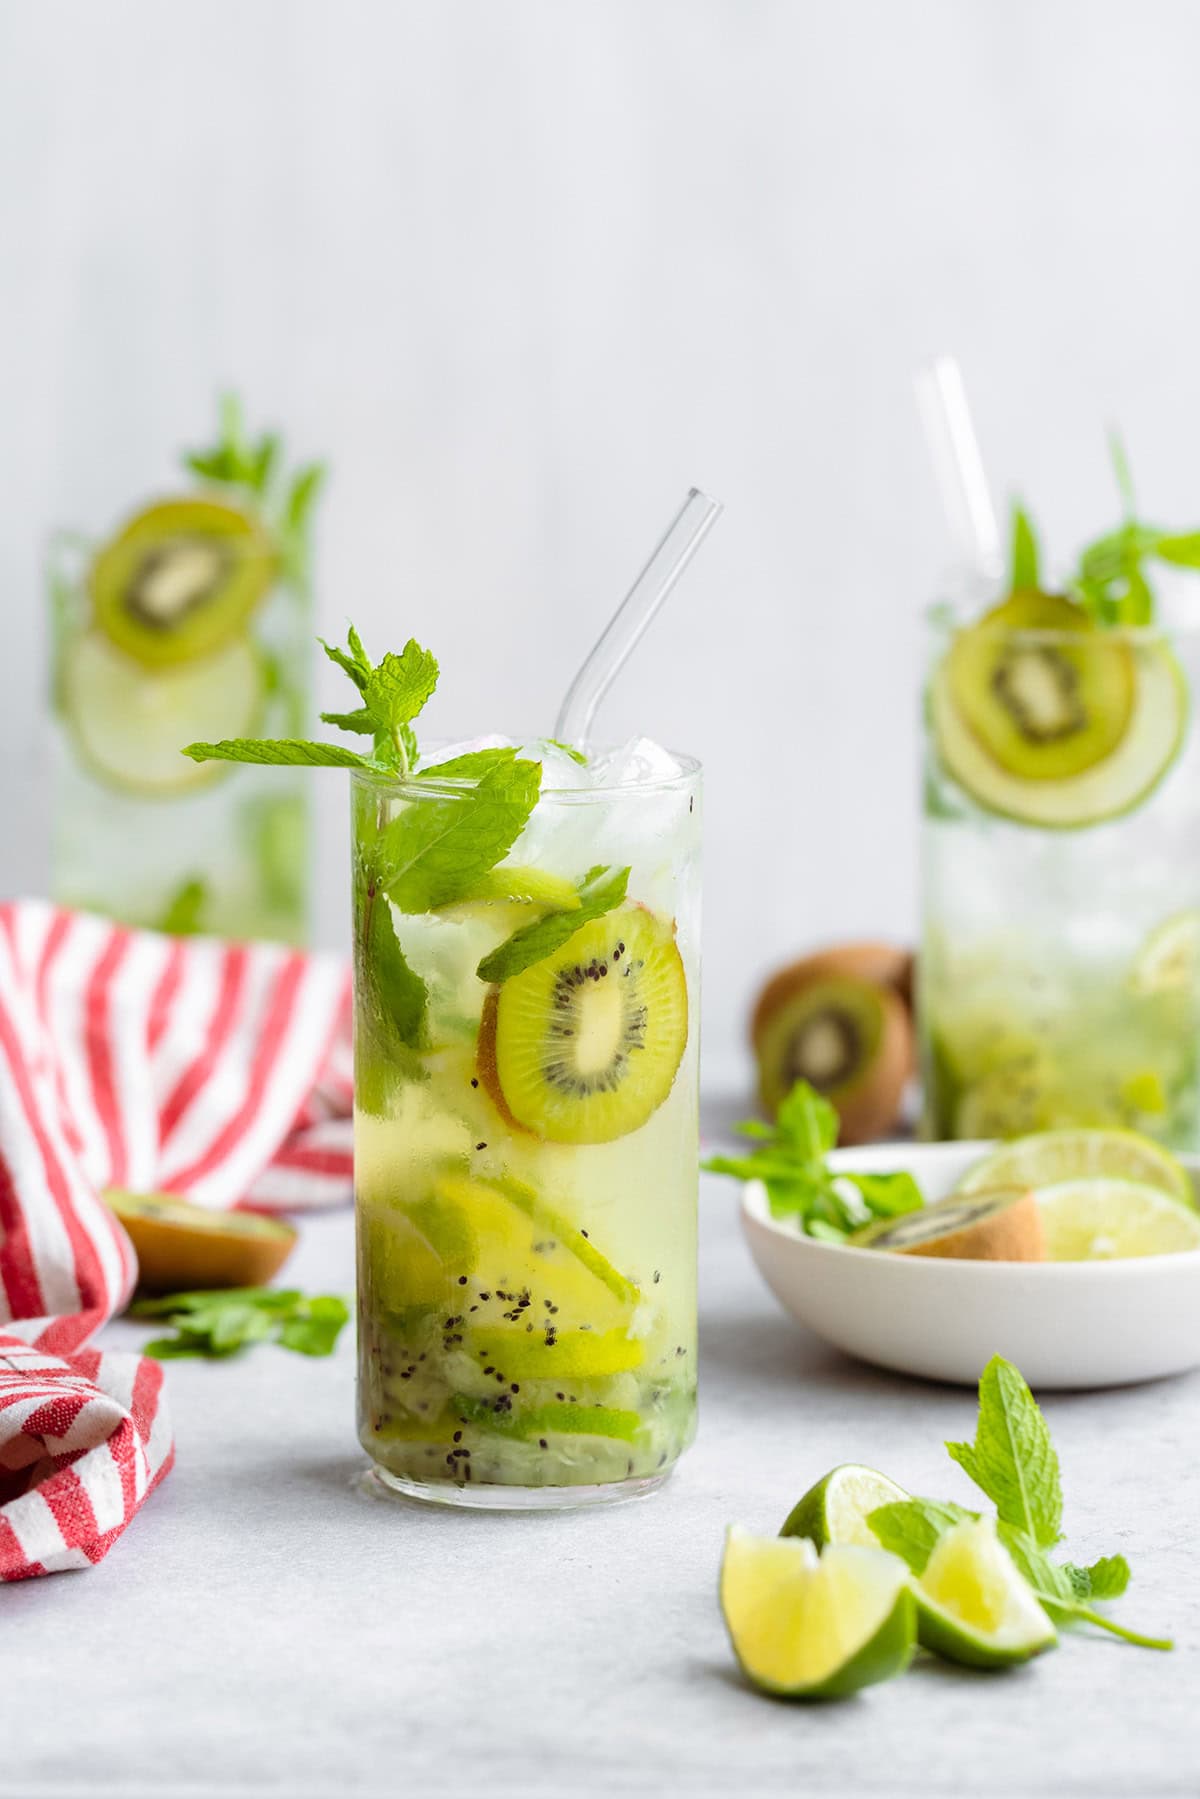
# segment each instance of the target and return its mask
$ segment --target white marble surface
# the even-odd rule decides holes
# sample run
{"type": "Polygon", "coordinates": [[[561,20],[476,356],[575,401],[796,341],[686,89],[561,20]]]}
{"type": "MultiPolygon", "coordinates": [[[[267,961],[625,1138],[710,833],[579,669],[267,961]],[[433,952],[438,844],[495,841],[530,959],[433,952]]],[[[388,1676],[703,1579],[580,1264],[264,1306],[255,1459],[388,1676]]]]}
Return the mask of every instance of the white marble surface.
{"type": "MultiPolygon", "coordinates": [[[[549,1795],[864,1795],[1123,1796],[1194,1795],[1200,1787],[1200,1584],[1196,1570],[1198,1379],[1046,1402],[1063,1460],[1071,1541],[1083,1555],[1126,1549],[1136,1570],[1124,1616],[1179,1638],[1174,1657],[1075,1636],[1039,1664],[1006,1676],[972,1676],[934,1662],[842,1706],[808,1710],[765,1701],[740,1684],[723,1635],[714,1592],[722,1529],[731,1518],[772,1530],[808,1482],[840,1459],[867,1459],[913,1488],[966,1498],[964,1480],[938,1445],[973,1428],[970,1395],[871,1373],[796,1332],[758,1284],[735,1226],[733,1185],[710,1180],[703,1191],[703,1420],[698,1443],[660,1496],[631,1506],[555,1518],[444,1513],[366,1499],[355,1490],[351,1344],[331,1362],[308,1362],[263,1348],[230,1365],[171,1364],[168,1373],[178,1435],[178,1467],[102,1566],[0,1590],[0,1690],[5,1725],[0,1790],[6,1799],[201,1799],[201,1795],[411,1795],[413,1799],[549,1799],[549,1795]]],[[[350,1273],[350,1218],[311,1223],[294,1271],[305,1284],[341,1288],[350,1273]]]]}

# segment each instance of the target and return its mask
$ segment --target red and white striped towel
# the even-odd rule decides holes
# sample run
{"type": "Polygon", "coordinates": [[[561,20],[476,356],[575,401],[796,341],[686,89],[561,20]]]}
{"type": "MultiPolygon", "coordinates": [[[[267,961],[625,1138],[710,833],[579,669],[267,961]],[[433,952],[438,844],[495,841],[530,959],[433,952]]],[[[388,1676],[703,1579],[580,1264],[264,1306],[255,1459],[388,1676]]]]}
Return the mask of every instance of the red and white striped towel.
{"type": "Polygon", "coordinates": [[[9,1580],[99,1561],[171,1465],[174,1451],[158,1365],[140,1357],[84,1349],[89,1337],[127,1301],[137,1275],[132,1246],[100,1196],[107,1186],[179,1192],[207,1206],[292,1210],[347,1200],[352,1181],[349,979],[344,963],[271,945],[169,938],[29,901],[0,905],[0,1579],[9,1580]]]}

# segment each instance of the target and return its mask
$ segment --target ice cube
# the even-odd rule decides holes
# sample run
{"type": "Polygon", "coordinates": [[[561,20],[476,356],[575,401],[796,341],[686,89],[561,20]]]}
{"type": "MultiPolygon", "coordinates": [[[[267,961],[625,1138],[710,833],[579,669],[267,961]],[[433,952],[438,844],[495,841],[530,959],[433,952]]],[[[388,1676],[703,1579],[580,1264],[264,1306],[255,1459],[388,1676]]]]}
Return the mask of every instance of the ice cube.
{"type": "Polygon", "coordinates": [[[592,784],[606,786],[632,786],[676,778],[682,773],[681,765],[673,754],[650,738],[639,736],[616,748],[600,752],[591,762],[592,784]]]}

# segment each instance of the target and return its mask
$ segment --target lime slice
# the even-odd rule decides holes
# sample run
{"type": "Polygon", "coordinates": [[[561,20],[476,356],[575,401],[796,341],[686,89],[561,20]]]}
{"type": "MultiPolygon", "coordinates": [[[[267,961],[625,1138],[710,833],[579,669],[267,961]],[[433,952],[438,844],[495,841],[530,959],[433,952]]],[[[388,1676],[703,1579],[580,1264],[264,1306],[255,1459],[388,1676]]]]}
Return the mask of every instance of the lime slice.
{"type": "Polygon", "coordinates": [[[932,682],[931,715],[938,751],[947,771],[983,808],[1019,822],[1051,829],[1077,828],[1101,822],[1132,810],[1152,791],[1174,761],[1184,738],[1188,709],[1187,686],[1177,660],[1166,646],[1152,639],[1132,650],[1135,680],[1131,713],[1118,741],[1103,758],[1067,776],[1024,774],[1006,766],[972,729],[956,702],[950,655],[945,658],[932,682]]]}
{"type": "Polygon", "coordinates": [[[1131,984],[1136,992],[1143,994],[1194,991],[1200,969],[1200,910],[1187,910],[1166,920],[1151,933],[1138,956],[1131,977],[1131,984]]]}
{"type": "Polygon", "coordinates": [[[958,1184],[959,1193],[1013,1186],[1041,1188],[1058,1183],[1104,1177],[1147,1184],[1191,1204],[1193,1191],[1189,1175],[1179,1162],[1157,1143],[1134,1132],[1121,1130],[1073,1129],[1046,1132],[1017,1139],[1000,1147],[971,1168],[958,1184]]]}
{"type": "Polygon", "coordinates": [[[194,763],[182,754],[182,746],[196,740],[251,735],[259,719],[263,698],[263,668],[251,641],[241,636],[211,656],[151,672],[112,644],[101,632],[91,631],[77,638],[66,650],[61,675],[64,710],[79,755],[92,772],[112,787],[149,797],[168,796],[207,785],[229,772],[228,765],[194,763]]]}
{"type": "Polygon", "coordinates": [[[851,1544],[878,1549],[878,1541],[866,1523],[867,1516],[878,1507],[907,1499],[911,1496],[901,1487],[875,1470],[855,1463],[837,1466],[806,1492],[793,1508],[780,1532],[781,1537],[809,1538],[821,1550],[828,1544],[851,1544]]]}
{"type": "Polygon", "coordinates": [[[906,1568],[899,1559],[879,1549],[856,1545],[830,1546],[820,1555],[811,1540],[800,1538],[758,1538],[735,1525],[728,1531],[720,1578],[720,1606],[740,1667],[754,1686],[781,1697],[810,1699],[841,1698],[902,1672],[910,1662],[915,1642],[915,1605],[906,1568]]]}
{"type": "Polygon", "coordinates": [[[562,877],[538,868],[513,864],[500,864],[477,878],[468,889],[452,902],[438,909],[442,914],[453,914],[467,907],[508,903],[558,910],[578,910],[581,904],[580,896],[574,884],[562,877]]]}
{"type": "Polygon", "coordinates": [[[997,1668],[1024,1661],[1054,1645],[1058,1639],[1053,1625],[998,1538],[991,1517],[955,1524],[940,1537],[916,1586],[922,1645],[947,1659],[973,1667],[997,1668]]]}
{"type": "Polygon", "coordinates": [[[1183,1252],[1200,1248],[1200,1215],[1190,1206],[1152,1186],[1119,1179],[1093,1178],[1059,1183],[1042,1188],[1035,1194],[1042,1218],[1048,1258],[1055,1261],[1081,1261],[1130,1258],[1183,1252]]]}

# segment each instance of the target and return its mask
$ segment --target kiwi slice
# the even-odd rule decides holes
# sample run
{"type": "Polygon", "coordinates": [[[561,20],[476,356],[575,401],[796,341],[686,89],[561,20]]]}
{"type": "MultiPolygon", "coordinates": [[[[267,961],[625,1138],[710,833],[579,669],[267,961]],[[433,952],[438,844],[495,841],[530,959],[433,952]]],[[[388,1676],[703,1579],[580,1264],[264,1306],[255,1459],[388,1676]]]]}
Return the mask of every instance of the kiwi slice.
{"type": "Polygon", "coordinates": [[[769,1004],[760,1003],[755,1016],[754,1045],[759,1068],[761,1101],[771,1116],[798,1081],[804,1080],[830,1100],[840,1114],[840,1142],[854,1144],[882,1135],[894,1126],[913,1061],[912,1031],[907,1009],[895,990],[851,977],[810,980],[805,964],[798,964],[790,982],[772,982],[769,1004]]]}
{"type": "Polygon", "coordinates": [[[194,1205],[172,1193],[136,1193],[111,1187],[102,1196],[127,1231],[138,1257],[140,1290],[153,1293],[264,1285],[274,1278],[296,1244],[297,1231],[283,1220],[248,1211],[218,1211],[194,1205]]]}
{"type": "Polygon", "coordinates": [[[258,520],[224,501],[205,498],[182,498],[156,503],[136,515],[97,553],[90,571],[89,586],[97,624],[116,645],[148,667],[175,665],[212,652],[237,633],[268,591],[277,573],[277,558],[269,537],[258,520]]]}
{"type": "Polygon", "coordinates": [[[1041,1214],[1032,1189],[1014,1188],[963,1196],[955,1195],[893,1220],[881,1220],[864,1228],[850,1239],[851,1246],[915,1256],[996,1261],[1044,1261],[1045,1245],[1041,1214]]]}
{"type": "Polygon", "coordinates": [[[1021,822],[1051,828],[1071,828],[1099,822],[1133,808],[1156,785],[1179,751],[1187,718],[1187,686],[1175,657],[1160,638],[1101,631],[1081,608],[1061,596],[1022,590],[957,636],[932,681],[931,712],[938,750],[947,771],[981,806],[1021,822]]]}
{"type": "Polygon", "coordinates": [[[103,633],[93,629],[75,638],[63,654],[61,688],[65,715],[78,756],[88,769],[110,787],[151,798],[166,797],[211,785],[230,773],[229,764],[193,762],[182,754],[182,746],[194,740],[253,735],[264,704],[263,660],[245,635],[235,638],[213,654],[181,666],[152,671],[120,651],[103,633]]]}
{"type": "Polygon", "coordinates": [[[585,925],[551,955],[492,990],[484,1007],[478,1046],[479,1076],[507,1119],[546,1141],[577,1144],[608,1142],[640,1129],[669,1095],[686,1046],[689,1028],[687,982],[672,923],[637,905],[623,907],[585,925]]]}

